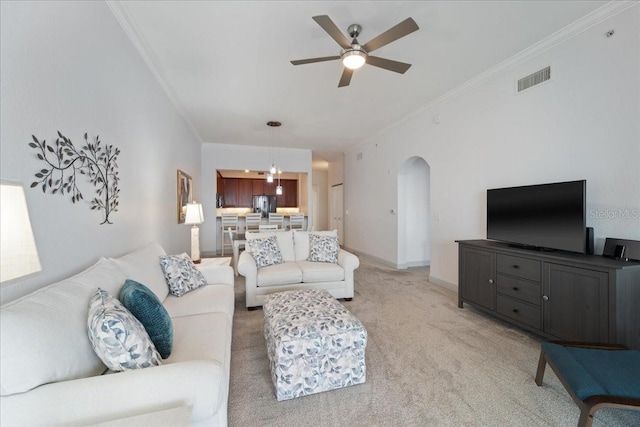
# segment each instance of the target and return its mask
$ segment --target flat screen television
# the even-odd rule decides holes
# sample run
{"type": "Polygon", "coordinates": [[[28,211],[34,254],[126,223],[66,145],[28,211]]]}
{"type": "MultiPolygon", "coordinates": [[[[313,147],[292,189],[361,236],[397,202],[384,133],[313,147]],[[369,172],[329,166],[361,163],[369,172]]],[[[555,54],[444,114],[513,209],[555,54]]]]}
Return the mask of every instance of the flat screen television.
{"type": "Polygon", "coordinates": [[[582,253],[586,253],[586,180],[494,189],[487,190],[487,239],[495,240],[533,249],[551,249],[582,253]]]}

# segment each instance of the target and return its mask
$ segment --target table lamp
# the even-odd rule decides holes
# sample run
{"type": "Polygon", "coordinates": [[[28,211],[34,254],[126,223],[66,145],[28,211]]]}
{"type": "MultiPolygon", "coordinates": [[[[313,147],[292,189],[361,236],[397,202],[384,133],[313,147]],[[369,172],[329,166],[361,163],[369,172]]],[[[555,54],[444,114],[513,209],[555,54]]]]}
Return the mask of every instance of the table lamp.
{"type": "Polygon", "coordinates": [[[204,219],[202,205],[195,202],[195,201],[186,205],[185,225],[192,225],[191,232],[191,258],[193,263],[200,263],[199,231],[198,224],[204,223],[204,219]]]}
{"type": "Polygon", "coordinates": [[[6,181],[1,181],[0,186],[0,221],[1,225],[0,236],[1,247],[0,252],[0,283],[41,271],[41,267],[28,212],[24,190],[21,183],[6,181]]]}

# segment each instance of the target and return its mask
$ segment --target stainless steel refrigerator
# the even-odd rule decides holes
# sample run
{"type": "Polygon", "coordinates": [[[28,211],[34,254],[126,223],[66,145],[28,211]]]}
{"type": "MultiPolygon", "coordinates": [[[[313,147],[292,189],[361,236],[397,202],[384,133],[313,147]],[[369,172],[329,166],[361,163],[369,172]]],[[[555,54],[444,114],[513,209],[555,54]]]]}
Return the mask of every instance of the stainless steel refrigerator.
{"type": "Polygon", "coordinates": [[[253,195],[253,209],[254,213],[261,213],[264,218],[268,217],[269,212],[276,213],[276,196],[260,195],[253,195]]]}

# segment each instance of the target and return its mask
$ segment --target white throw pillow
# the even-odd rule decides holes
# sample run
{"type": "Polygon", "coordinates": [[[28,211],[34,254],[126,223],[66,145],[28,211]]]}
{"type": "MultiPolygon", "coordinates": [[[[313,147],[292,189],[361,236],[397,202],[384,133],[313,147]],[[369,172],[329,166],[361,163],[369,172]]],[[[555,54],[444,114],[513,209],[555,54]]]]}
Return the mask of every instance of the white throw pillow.
{"type": "Polygon", "coordinates": [[[205,278],[185,252],[179,255],[168,255],[160,257],[160,264],[171,294],[180,297],[186,293],[203,286],[207,285],[205,278]]]}
{"type": "Polygon", "coordinates": [[[120,371],[138,369],[161,365],[161,358],[143,325],[116,299],[112,297],[105,291],[98,288],[90,300],[87,322],[89,339],[96,354],[111,371],[120,371]]]}
{"type": "MultiPolygon", "coordinates": [[[[278,231],[276,232],[261,232],[257,233],[251,232],[245,234],[247,241],[272,236],[276,236],[282,257],[284,262],[291,262],[296,261],[295,257],[293,237],[293,231],[278,231]]],[[[249,245],[247,245],[248,250],[251,251],[249,245]]]]}
{"type": "Polygon", "coordinates": [[[310,241],[308,246],[310,247],[308,260],[312,262],[318,262],[337,263],[338,259],[339,245],[337,236],[323,236],[310,233],[309,236],[310,241]]]}
{"type": "Polygon", "coordinates": [[[283,258],[279,248],[278,241],[276,236],[263,237],[265,238],[247,240],[247,242],[251,249],[251,253],[256,263],[258,269],[267,266],[284,263],[283,258]]]}
{"type": "Polygon", "coordinates": [[[333,236],[337,237],[337,230],[327,231],[315,231],[311,232],[303,231],[294,231],[295,261],[304,261],[308,260],[309,256],[309,234],[312,234],[320,236],[333,236]]]}
{"type": "Polygon", "coordinates": [[[164,250],[158,243],[151,243],[139,249],[118,258],[110,258],[125,274],[127,279],[133,280],[146,286],[156,295],[162,303],[169,293],[169,289],[161,268],[158,262],[159,257],[167,254],[164,250]]]}

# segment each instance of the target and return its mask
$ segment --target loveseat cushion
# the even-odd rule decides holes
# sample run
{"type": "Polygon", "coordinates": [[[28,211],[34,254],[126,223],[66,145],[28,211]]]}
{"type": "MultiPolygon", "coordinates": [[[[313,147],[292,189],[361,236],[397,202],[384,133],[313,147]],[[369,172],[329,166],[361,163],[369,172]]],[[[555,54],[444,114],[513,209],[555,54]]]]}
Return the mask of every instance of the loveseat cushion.
{"type": "Polygon", "coordinates": [[[144,327],[163,360],[171,354],[173,343],[173,328],[171,319],[166,309],[159,300],[157,296],[147,287],[133,280],[127,280],[120,291],[119,298],[122,303],[140,322],[144,327]]]}
{"type": "Polygon", "coordinates": [[[264,238],[271,236],[276,236],[279,248],[284,262],[290,262],[295,261],[295,256],[293,236],[293,231],[280,231],[276,232],[263,232],[255,233],[253,232],[245,234],[247,240],[249,245],[251,240],[264,238]]]}
{"type": "Polygon", "coordinates": [[[315,231],[311,232],[303,231],[298,231],[294,230],[293,235],[295,251],[295,261],[304,261],[308,260],[310,249],[309,233],[320,236],[333,236],[337,237],[337,230],[327,231],[315,231]]]}
{"type": "Polygon", "coordinates": [[[19,299],[4,305],[0,311],[0,364],[1,392],[2,396],[25,392],[43,384],[98,375],[105,370],[105,366],[95,353],[87,336],[87,327],[88,303],[96,288],[100,287],[112,294],[117,294],[126,278],[123,272],[110,261],[102,258],[94,265],[72,277],[40,289],[19,299]]]}
{"type": "Polygon", "coordinates": [[[343,268],[336,264],[323,262],[301,261],[297,263],[302,272],[302,282],[307,283],[313,283],[337,281],[343,281],[345,278],[345,273],[343,268]]]}
{"type": "Polygon", "coordinates": [[[147,245],[133,252],[117,258],[110,258],[125,274],[127,278],[143,284],[149,288],[158,298],[161,302],[166,298],[169,293],[169,289],[161,268],[158,261],[160,257],[167,254],[160,245],[154,242],[147,245]]]}
{"type": "Polygon", "coordinates": [[[302,281],[302,271],[294,261],[281,264],[265,267],[258,271],[257,280],[257,287],[263,287],[274,286],[301,283],[302,281]]]}
{"type": "Polygon", "coordinates": [[[111,296],[99,287],[89,302],[89,311],[87,320],[88,334],[94,350],[98,356],[111,371],[123,371],[161,365],[161,358],[143,325],[123,306],[121,302],[111,296]]]}

